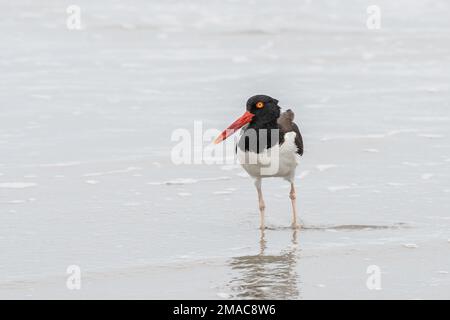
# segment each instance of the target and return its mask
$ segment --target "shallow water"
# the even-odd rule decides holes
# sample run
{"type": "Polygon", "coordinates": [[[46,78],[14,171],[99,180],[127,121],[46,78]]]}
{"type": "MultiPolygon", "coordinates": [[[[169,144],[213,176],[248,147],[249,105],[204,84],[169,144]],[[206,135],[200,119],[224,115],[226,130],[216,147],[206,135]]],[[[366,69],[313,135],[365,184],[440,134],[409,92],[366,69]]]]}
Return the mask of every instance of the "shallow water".
{"type": "Polygon", "coordinates": [[[450,91],[450,24],[448,17],[450,6],[446,1],[377,1],[382,10],[382,30],[368,30],[365,23],[368,1],[283,1],[283,5],[270,1],[219,1],[163,2],[77,1],[82,10],[83,31],[68,31],[65,25],[66,7],[54,1],[19,1],[0,4],[0,111],[0,297],[51,298],[272,298],[276,299],[343,298],[449,298],[450,286],[450,184],[450,91]],[[292,108],[305,140],[305,153],[297,173],[300,217],[306,228],[295,233],[289,227],[291,218],[288,183],[273,178],[263,181],[268,228],[262,237],[258,228],[257,196],[252,183],[238,165],[174,165],[170,159],[172,130],[183,128],[194,131],[194,121],[203,121],[204,128],[222,129],[243,112],[246,98],[256,93],[267,93],[280,100],[280,106],[292,108]],[[67,266],[80,265],[83,277],[83,290],[71,291],[65,287],[67,266]],[[371,265],[378,265],[382,272],[382,290],[368,290],[366,269],[371,265]]]}

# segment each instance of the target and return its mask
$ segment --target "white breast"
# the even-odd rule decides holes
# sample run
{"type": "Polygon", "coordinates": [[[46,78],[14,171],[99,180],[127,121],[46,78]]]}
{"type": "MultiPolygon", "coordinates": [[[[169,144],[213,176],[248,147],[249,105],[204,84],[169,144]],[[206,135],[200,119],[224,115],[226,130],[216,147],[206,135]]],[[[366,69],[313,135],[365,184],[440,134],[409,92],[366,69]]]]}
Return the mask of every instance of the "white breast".
{"type": "Polygon", "coordinates": [[[255,178],[274,177],[282,177],[290,181],[293,181],[295,174],[295,170],[300,158],[297,152],[297,147],[295,143],[296,132],[287,132],[284,137],[284,142],[281,146],[278,144],[259,154],[247,151],[243,151],[238,148],[237,153],[238,158],[243,168],[247,171],[249,175],[255,178]]]}

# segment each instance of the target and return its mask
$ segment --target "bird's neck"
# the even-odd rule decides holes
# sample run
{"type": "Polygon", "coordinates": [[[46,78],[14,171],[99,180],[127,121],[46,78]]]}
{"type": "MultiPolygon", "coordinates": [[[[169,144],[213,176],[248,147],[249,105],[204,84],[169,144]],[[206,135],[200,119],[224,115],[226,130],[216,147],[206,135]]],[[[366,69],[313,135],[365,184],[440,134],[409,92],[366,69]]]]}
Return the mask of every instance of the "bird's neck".
{"type": "Polygon", "coordinates": [[[249,128],[251,128],[255,130],[267,129],[265,130],[279,129],[279,126],[276,119],[273,120],[269,122],[263,123],[257,122],[259,121],[251,122],[248,127],[249,128]]]}
{"type": "Polygon", "coordinates": [[[251,122],[245,130],[244,136],[242,136],[239,142],[239,149],[247,151],[252,151],[258,153],[270,148],[279,143],[281,139],[281,133],[276,119],[265,123],[251,122]],[[249,137],[253,137],[251,130],[256,131],[256,141],[250,142],[249,137]]]}

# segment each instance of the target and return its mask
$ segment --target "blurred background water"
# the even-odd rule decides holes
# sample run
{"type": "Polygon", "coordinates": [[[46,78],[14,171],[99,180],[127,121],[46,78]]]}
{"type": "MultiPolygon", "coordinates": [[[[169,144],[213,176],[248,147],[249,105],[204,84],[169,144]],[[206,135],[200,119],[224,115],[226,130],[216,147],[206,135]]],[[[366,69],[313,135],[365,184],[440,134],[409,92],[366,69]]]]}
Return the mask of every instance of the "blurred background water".
{"type": "MultiPolygon", "coordinates": [[[[450,90],[450,4],[446,1],[289,1],[76,1],[27,1],[0,2],[0,222],[0,297],[55,297],[55,286],[42,293],[39,288],[53,277],[64,277],[67,265],[79,265],[84,273],[103,274],[116,270],[126,274],[135,268],[143,268],[151,279],[145,288],[121,282],[111,285],[117,296],[133,294],[141,298],[156,296],[201,298],[422,297],[449,297],[450,188],[450,90]],[[183,128],[193,131],[194,121],[202,121],[204,128],[222,129],[243,112],[246,98],[259,92],[278,98],[281,106],[292,108],[305,140],[305,155],[298,169],[300,217],[308,228],[294,236],[289,228],[290,208],[287,183],[270,179],[264,182],[269,227],[262,238],[259,232],[255,189],[238,166],[208,165],[174,165],[170,159],[172,131],[183,128]],[[378,263],[388,278],[387,288],[376,295],[365,288],[366,266],[378,263]],[[67,7],[72,4],[80,6],[82,30],[67,30],[67,7]],[[367,29],[367,7],[374,4],[381,8],[381,30],[367,29]],[[205,279],[193,277],[202,264],[211,262],[224,272],[216,273],[207,268],[205,279]],[[173,266],[184,266],[182,285],[175,285],[173,266]],[[166,281],[156,282],[151,273],[166,281]],[[161,275],[152,268],[163,268],[161,275]]],[[[86,289],[76,297],[102,297],[105,292],[86,289]]]]}

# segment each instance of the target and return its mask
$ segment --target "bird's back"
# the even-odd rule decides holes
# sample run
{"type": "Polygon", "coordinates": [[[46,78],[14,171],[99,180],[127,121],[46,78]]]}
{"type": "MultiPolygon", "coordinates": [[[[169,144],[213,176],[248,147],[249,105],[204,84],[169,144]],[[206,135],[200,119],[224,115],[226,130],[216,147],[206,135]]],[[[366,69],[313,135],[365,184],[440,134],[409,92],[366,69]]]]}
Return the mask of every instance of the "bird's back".
{"type": "Polygon", "coordinates": [[[284,143],[284,137],[286,133],[291,132],[295,132],[296,136],[295,137],[295,143],[297,147],[297,153],[302,156],[304,151],[303,139],[297,124],[293,122],[295,115],[292,110],[288,109],[288,110],[282,113],[281,114],[277,121],[281,134],[281,139],[280,144],[284,143]]]}

